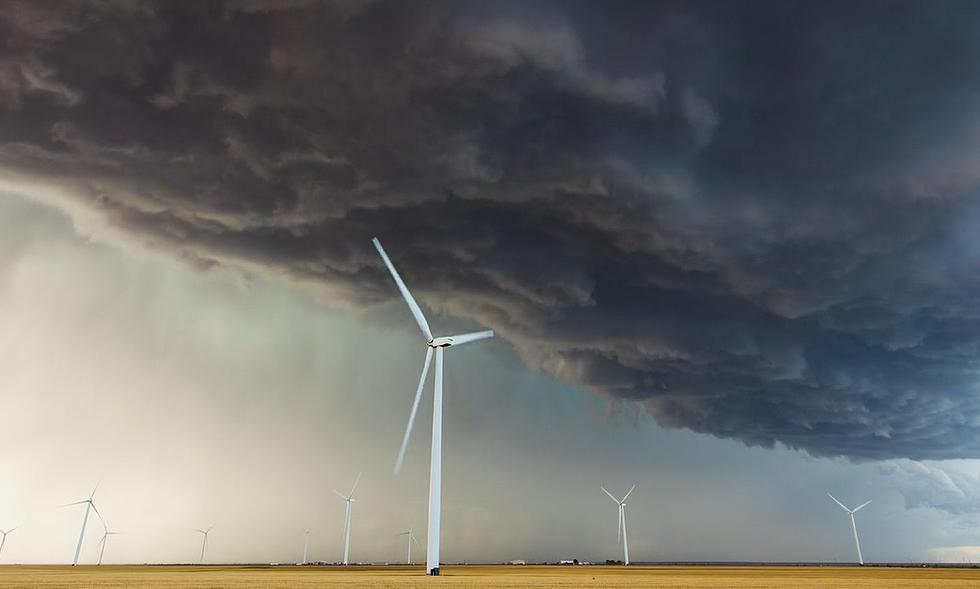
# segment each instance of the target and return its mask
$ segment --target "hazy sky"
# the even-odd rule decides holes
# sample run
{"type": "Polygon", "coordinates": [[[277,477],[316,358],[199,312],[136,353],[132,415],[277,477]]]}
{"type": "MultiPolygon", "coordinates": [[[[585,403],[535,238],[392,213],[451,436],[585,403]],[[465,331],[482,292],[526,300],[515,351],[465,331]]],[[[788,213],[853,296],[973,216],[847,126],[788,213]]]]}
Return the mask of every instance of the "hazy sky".
{"type": "MultiPolygon", "coordinates": [[[[413,525],[424,543],[431,396],[426,397],[403,475],[390,473],[424,353],[423,341],[369,241],[379,235],[441,334],[489,326],[499,337],[447,354],[443,560],[618,558],[614,506],[598,486],[620,493],[638,483],[628,509],[633,560],[828,560],[853,558],[847,518],[824,493],[852,504],[875,500],[858,516],[867,560],[947,559],[980,556],[980,455],[978,199],[980,15],[974,3],[610,3],[459,3],[347,2],[119,3],[5,3],[0,9],[0,435],[0,529],[15,526],[0,561],[70,562],[83,509],[53,506],[85,498],[101,478],[97,504],[111,526],[126,533],[110,539],[107,561],[192,561],[200,550],[196,528],[215,524],[208,553],[213,561],[295,561],[301,557],[303,527],[312,527],[311,557],[339,560],[344,506],[335,494],[364,472],[354,513],[352,560],[402,559],[404,542],[393,535],[413,525]]],[[[100,525],[91,521],[83,560],[94,560],[100,525]]]]}

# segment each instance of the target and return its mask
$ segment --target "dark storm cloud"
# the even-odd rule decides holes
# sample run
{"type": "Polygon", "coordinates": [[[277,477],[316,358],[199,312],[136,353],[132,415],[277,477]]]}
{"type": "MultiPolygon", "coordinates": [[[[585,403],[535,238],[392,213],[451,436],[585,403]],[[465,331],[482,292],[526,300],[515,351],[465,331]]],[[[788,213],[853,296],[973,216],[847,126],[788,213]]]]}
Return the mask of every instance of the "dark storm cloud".
{"type": "Polygon", "coordinates": [[[978,204],[980,16],[974,3],[535,3],[346,2],[136,3],[110,1],[85,3],[5,3],[0,10],[0,165],[10,180],[55,183],[134,238],[205,268],[216,265],[275,274],[311,285],[336,303],[362,305],[395,294],[368,240],[379,235],[419,297],[431,306],[496,328],[530,365],[609,397],[643,403],[659,423],[767,446],[780,442],[821,456],[933,458],[980,457],[980,404],[976,382],[980,342],[978,204]]]}

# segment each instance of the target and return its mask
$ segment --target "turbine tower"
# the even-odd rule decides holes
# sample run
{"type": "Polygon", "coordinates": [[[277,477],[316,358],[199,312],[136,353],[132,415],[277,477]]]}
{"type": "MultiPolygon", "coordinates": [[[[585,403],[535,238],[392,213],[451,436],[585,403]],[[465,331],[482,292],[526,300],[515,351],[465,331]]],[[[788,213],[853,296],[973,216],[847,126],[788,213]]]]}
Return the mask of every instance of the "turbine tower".
{"type": "Polygon", "coordinates": [[[104,533],[100,541],[100,545],[101,545],[99,558],[98,565],[102,565],[103,558],[108,536],[113,535],[117,535],[121,533],[117,531],[110,531],[105,521],[103,520],[104,533]]]}
{"type": "Polygon", "coordinates": [[[215,524],[213,524],[205,530],[199,529],[195,529],[195,531],[203,535],[201,553],[199,563],[203,564],[205,558],[206,550],[208,543],[208,537],[209,533],[213,528],[215,524]]]}
{"type": "Polygon", "coordinates": [[[0,553],[1,555],[6,539],[7,535],[17,529],[17,527],[15,527],[5,531],[0,529],[0,535],[2,535],[2,538],[0,538],[0,553]]]}
{"type": "Polygon", "coordinates": [[[343,565],[348,565],[349,557],[349,552],[352,512],[352,504],[355,500],[353,496],[362,473],[358,473],[349,495],[345,495],[335,490],[333,492],[346,501],[346,506],[344,536],[344,550],[343,565]]]}
{"type": "Polygon", "coordinates": [[[828,496],[843,509],[848,513],[852,529],[858,557],[859,564],[863,566],[864,563],[858,536],[854,514],[872,502],[871,499],[852,510],[847,507],[828,492],[828,496]]]}
{"type": "Polygon", "coordinates": [[[626,521],[625,510],[627,499],[636,487],[635,483],[625,495],[622,500],[619,500],[603,487],[601,487],[602,491],[612,499],[618,506],[618,515],[617,540],[622,542],[624,550],[624,562],[626,566],[630,564],[626,526],[626,521]]]}
{"type": "Polygon", "coordinates": [[[411,527],[410,530],[396,534],[396,536],[408,536],[408,549],[407,564],[412,566],[412,559],[411,554],[412,548],[412,544],[417,542],[411,527]]]}
{"type": "Polygon", "coordinates": [[[305,565],[308,563],[308,553],[309,535],[311,531],[310,529],[304,529],[304,547],[302,564],[305,565]]]}
{"type": "Polygon", "coordinates": [[[431,330],[419,306],[405,285],[386,253],[378,239],[374,238],[373,243],[384,262],[413,315],[425,339],[426,345],[426,353],[418,386],[394,469],[396,474],[400,471],[420,400],[423,388],[434,350],[436,358],[435,367],[432,436],[431,445],[427,543],[427,561],[426,570],[428,575],[439,575],[440,548],[441,498],[442,429],[444,350],[451,346],[456,346],[483,339],[493,337],[493,331],[483,331],[451,336],[433,337],[431,330]]]}
{"type": "Polygon", "coordinates": [[[77,545],[77,546],[72,566],[76,566],[78,562],[87,522],[89,516],[90,510],[94,510],[101,520],[101,516],[94,504],[93,499],[99,485],[97,484],[88,499],[62,505],[61,507],[65,507],[83,504],[86,504],[86,508],[77,545]]]}

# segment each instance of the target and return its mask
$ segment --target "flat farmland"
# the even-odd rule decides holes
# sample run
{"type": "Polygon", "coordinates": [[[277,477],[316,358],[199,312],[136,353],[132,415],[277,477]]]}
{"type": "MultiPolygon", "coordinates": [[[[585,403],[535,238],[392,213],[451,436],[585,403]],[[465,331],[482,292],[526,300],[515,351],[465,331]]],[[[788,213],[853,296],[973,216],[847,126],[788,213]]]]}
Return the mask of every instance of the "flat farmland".
{"type": "Polygon", "coordinates": [[[628,568],[599,566],[562,567],[552,566],[446,566],[441,577],[426,578],[421,567],[374,566],[370,567],[152,566],[24,566],[0,566],[0,587],[83,588],[95,587],[156,589],[161,588],[306,588],[325,587],[374,589],[430,587],[479,588],[571,588],[584,587],[747,588],[980,588],[980,569],[940,568],[729,566],[632,566],[628,568]]]}

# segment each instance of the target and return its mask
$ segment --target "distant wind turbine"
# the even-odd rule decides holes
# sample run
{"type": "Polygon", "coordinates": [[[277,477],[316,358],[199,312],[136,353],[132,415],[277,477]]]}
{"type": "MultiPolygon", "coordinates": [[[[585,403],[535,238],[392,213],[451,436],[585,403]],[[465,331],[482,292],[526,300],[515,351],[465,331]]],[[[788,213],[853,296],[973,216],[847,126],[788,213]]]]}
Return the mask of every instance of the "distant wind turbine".
{"type": "Polygon", "coordinates": [[[408,536],[408,549],[407,564],[412,566],[412,559],[411,554],[412,548],[412,544],[417,542],[411,527],[410,530],[396,534],[396,536],[408,536]]]}
{"type": "Polygon", "coordinates": [[[0,529],[0,534],[2,534],[2,539],[0,539],[0,553],[1,555],[6,539],[7,535],[17,529],[17,527],[15,527],[5,531],[0,529]]]}
{"type": "Polygon", "coordinates": [[[423,313],[390,260],[378,239],[374,238],[373,243],[389,271],[415,319],[426,341],[426,353],[418,386],[394,469],[396,474],[400,471],[434,350],[436,358],[430,467],[427,543],[427,575],[439,575],[440,548],[441,499],[442,429],[444,354],[445,348],[493,337],[493,331],[483,331],[451,336],[434,337],[423,313]]]}
{"type": "Polygon", "coordinates": [[[101,545],[99,558],[98,565],[102,564],[104,554],[108,536],[113,535],[117,535],[122,532],[108,530],[109,529],[105,521],[103,520],[104,533],[100,541],[100,545],[101,545]]]}
{"type": "Polygon", "coordinates": [[[205,530],[199,529],[195,529],[195,531],[203,535],[201,552],[200,559],[200,564],[204,562],[206,551],[208,544],[208,536],[210,532],[213,528],[215,524],[213,524],[205,530]]]}
{"type": "Polygon", "coordinates": [[[307,558],[308,554],[309,535],[311,531],[310,529],[304,529],[304,547],[302,564],[307,564],[308,560],[307,558]]]}
{"type": "Polygon", "coordinates": [[[602,486],[602,491],[612,499],[618,506],[618,517],[617,540],[622,542],[624,549],[624,565],[630,565],[626,525],[626,521],[625,510],[627,499],[636,487],[635,483],[621,500],[618,499],[602,486]]]}
{"type": "Polygon", "coordinates": [[[352,513],[352,504],[355,500],[353,496],[362,473],[358,473],[349,495],[345,495],[335,490],[333,492],[346,501],[346,506],[344,536],[344,550],[343,565],[347,565],[349,561],[349,553],[352,513]]]}
{"type": "Polygon", "coordinates": [[[84,500],[62,505],[61,507],[65,507],[83,504],[86,504],[86,508],[72,566],[76,566],[78,562],[87,522],[90,510],[94,510],[101,520],[101,516],[94,504],[93,499],[99,485],[98,483],[88,498],[84,500]]]}
{"type": "Polygon", "coordinates": [[[858,557],[859,564],[864,566],[864,563],[857,531],[854,514],[872,502],[871,500],[870,500],[851,510],[829,493],[827,493],[830,498],[848,513],[852,529],[858,557]]]}

